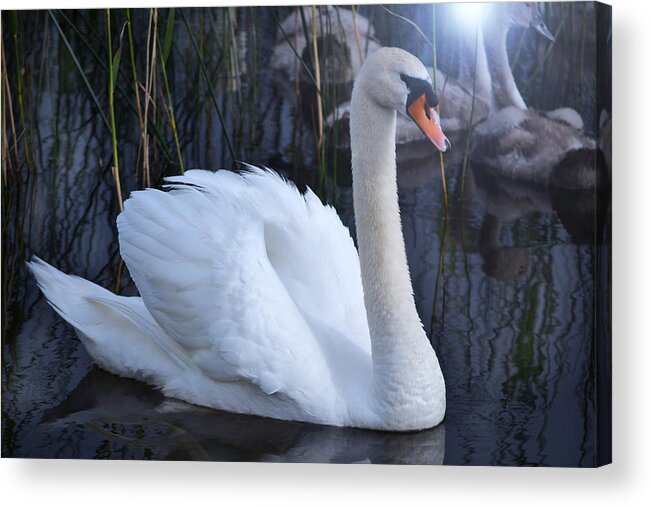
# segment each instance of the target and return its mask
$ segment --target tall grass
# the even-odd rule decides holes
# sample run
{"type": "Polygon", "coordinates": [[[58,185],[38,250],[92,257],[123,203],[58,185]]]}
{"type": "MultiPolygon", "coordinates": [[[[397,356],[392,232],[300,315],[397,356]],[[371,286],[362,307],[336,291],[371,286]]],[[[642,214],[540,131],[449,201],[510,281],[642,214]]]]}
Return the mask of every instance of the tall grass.
{"type": "Polygon", "coordinates": [[[171,8],[168,15],[166,30],[163,42],[157,36],[159,52],[161,56],[161,68],[167,101],[162,103],[165,112],[169,122],[173,134],[181,175],[185,172],[181,150],[178,131],[175,118],[174,107],[169,82],[167,75],[166,66],[171,47],[174,25],[174,15],[175,9],[171,8]]]}
{"type": "Polygon", "coordinates": [[[219,118],[224,138],[228,146],[228,149],[233,160],[237,159],[231,138],[229,129],[227,125],[219,103],[215,89],[213,84],[212,77],[209,73],[204,59],[203,54],[198,45],[192,29],[183,10],[180,10],[181,17],[184,23],[193,48],[196,53],[198,62],[210,94],[216,112],[219,118]]]}
{"type": "Polygon", "coordinates": [[[147,120],[148,116],[145,108],[144,112],[141,103],[141,95],[136,67],[132,25],[131,10],[126,8],[125,12],[129,49],[131,74],[133,83],[133,93],[135,100],[136,113],[141,130],[141,146],[143,161],[143,180],[144,186],[149,186],[150,181],[149,174],[148,152],[147,145],[148,140],[147,135],[147,120]]]}
{"type": "Polygon", "coordinates": [[[358,9],[354,4],[351,9],[354,21],[355,39],[357,50],[359,54],[360,61],[364,61],[364,52],[362,48],[361,38],[359,30],[359,25],[357,15],[358,9]]]}
{"type": "Polygon", "coordinates": [[[108,96],[110,120],[111,122],[110,128],[113,157],[112,173],[114,178],[119,211],[123,211],[122,187],[120,177],[117,134],[115,120],[115,102],[114,95],[118,69],[120,64],[122,48],[121,41],[115,53],[112,52],[111,27],[110,9],[106,9],[106,25],[107,39],[108,61],[109,74],[108,79],[108,96]]]}
{"type": "MultiPolygon", "coordinates": [[[[313,66],[315,74],[314,76],[316,89],[317,125],[318,132],[317,137],[317,144],[316,148],[320,161],[323,160],[323,146],[324,126],[323,103],[323,99],[321,91],[321,81],[320,64],[317,31],[317,13],[316,6],[312,5],[312,21],[311,26],[313,58],[313,66]]],[[[321,161],[318,166],[323,167],[323,163],[321,161]]]]}
{"type": "MultiPolygon", "coordinates": [[[[106,9],[106,26],[109,76],[108,77],[108,94],[109,110],[111,125],[111,141],[113,156],[113,162],[111,168],[114,179],[118,208],[121,213],[124,209],[119,165],[118,146],[116,125],[115,118],[115,90],[118,72],[120,66],[122,50],[122,32],[120,35],[119,44],[114,54],[112,47],[111,22],[110,9],[106,9]]],[[[118,260],[118,265],[114,291],[119,294],[120,288],[120,284],[123,262],[121,256],[118,260]]]]}

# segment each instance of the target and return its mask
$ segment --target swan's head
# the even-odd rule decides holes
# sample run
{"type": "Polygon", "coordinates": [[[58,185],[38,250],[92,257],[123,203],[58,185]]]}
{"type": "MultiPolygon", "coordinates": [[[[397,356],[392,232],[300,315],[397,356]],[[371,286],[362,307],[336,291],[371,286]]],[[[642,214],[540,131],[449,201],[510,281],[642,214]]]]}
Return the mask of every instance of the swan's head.
{"type": "Polygon", "coordinates": [[[540,11],[537,3],[533,2],[509,2],[502,4],[496,4],[497,14],[503,22],[505,22],[510,26],[518,26],[524,28],[532,28],[538,33],[552,42],[555,42],[555,38],[546,25],[540,11]]]}
{"type": "Polygon", "coordinates": [[[429,140],[441,151],[445,152],[451,145],[441,128],[439,115],[435,108],[438,106],[438,98],[433,88],[431,78],[426,68],[419,59],[402,49],[384,47],[367,57],[355,82],[355,89],[362,90],[370,98],[380,105],[394,110],[405,115],[414,121],[429,140]]]}

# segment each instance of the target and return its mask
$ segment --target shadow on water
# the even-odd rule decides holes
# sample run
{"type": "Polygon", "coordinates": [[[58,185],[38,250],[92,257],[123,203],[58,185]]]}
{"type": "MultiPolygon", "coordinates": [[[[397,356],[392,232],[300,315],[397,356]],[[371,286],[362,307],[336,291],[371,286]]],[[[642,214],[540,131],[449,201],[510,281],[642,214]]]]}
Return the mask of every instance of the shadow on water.
{"type": "MultiPolygon", "coordinates": [[[[155,389],[97,370],[72,331],[46,304],[21,262],[36,253],[63,270],[112,287],[119,262],[114,221],[118,211],[111,172],[110,141],[68,55],[51,22],[45,21],[46,28],[30,56],[31,62],[58,61],[42,74],[34,63],[25,75],[25,89],[30,89],[30,154],[12,176],[11,206],[3,207],[3,456],[27,457],[198,460],[593,466],[596,461],[595,337],[596,295],[595,265],[607,218],[600,193],[547,190],[496,178],[478,166],[462,171],[462,157],[452,152],[446,159],[450,199],[449,220],[445,225],[437,155],[427,143],[414,144],[398,152],[398,182],[404,234],[417,308],[439,356],[446,380],[448,409],[443,426],[419,433],[397,434],[319,426],[224,413],[164,399],[155,389]],[[445,253],[443,272],[439,273],[440,251],[445,253]]],[[[227,123],[233,127],[237,156],[281,169],[300,184],[321,184],[312,130],[306,127],[315,111],[299,111],[293,91],[262,71],[237,93],[228,80],[215,86],[227,123]]],[[[185,167],[231,167],[232,161],[221,138],[221,126],[205,83],[195,67],[191,42],[179,34],[172,46],[168,73],[174,84],[178,131],[185,167]]],[[[140,187],[142,174],[128,163],[140,167],[139,128],[126,98],[117,112],[125,193],[140,187]]],[[[174,146],[173,132],[161,126],[160,141],[151,151],[152,181],[179,172],[178,161],[160,146],[174,146]]],[[[343,154],[333,200],[342,219],[354,234],[352,200],[343,154]]],[[[185,13],[191,29],[209,31],[225,22],[219,8],[204,20],[190,8],[185,13]]],[[[251,30],[245,44],[259,48],[273,44],[275,25],[259,23],[255,39],[251,30]]],[[[85,51],[82,65],[102,86],[103,66],[85,51]]],[[[94,14],[83,11],[70,15],[79,26],[90,25],[94,14]]],[[[120,281],[124,295],[137,294],[126,273],[120,281]]],[[[262,10],[248,10],[244,22],[260,22],[262,10]]],[[[259,50],[256,65],[265,67],[270,53],[259,50]]],[[[210,60],[211,70],[217,73],[226,63],[210,60]]],[[[67,26],[60,13],[54,13],[61,24],[67,26]]],[[[185,26],[177,19],[177,33],[185,26]]]]}

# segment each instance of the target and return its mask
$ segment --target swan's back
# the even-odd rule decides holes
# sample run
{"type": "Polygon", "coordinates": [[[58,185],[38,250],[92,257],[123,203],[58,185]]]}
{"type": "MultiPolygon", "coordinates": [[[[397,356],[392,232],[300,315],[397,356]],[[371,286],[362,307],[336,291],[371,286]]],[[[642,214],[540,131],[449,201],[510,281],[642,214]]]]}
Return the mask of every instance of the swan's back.
{"type": "Polygon", "coordinates": [[[167,333],[189,351],[197,365],[217,381],[229,381],[244,378],[260,387],[267,394],[282,392],[291,397],[299,397],[310,390],[310,380],[315,380],[314,390],[333,384],[329,352],[369,355],[370,343],[364,309],[358,258],[352,239],[332,208],[324,206],[310,190],[304,197],[291,185],[272,172],[253,168],[247,173],[191,171],[184,176],[168,179],[170,192],[151,190],[134,193],[118,220],[121,253],[149,311],[167,333]],[[310,361],[310,368],[305,370],[305,361],[310,361]]]}
{"type": "Polygon", "coordinates": [[[43,263],[31,266],[49,300],[78,331],[92,356],[107,370],[153,383],[167,394],[201,405],[237,412],[347,426],[359,421],[358,413],[372,410],[360,402],[367,399],[372,377],[369,334],[364,307],[358,256],[352,239],[333,209],[325,205],[309,190],[303,197],[294,186],[272,172],[252,168],[242,174],[193,170],[168,180],[168,192],[150,189],[132,193],[118,219],[120,250],[142,298],[119,298],[87,281],[66,275],[43,263]],[[130,367],[121,365],[126,356],[130,367]]]}
{"type": "Polygon", "coordinates": [[[295,186],[271,171],[251,167],[240,174],[228,171],[213,172],[198,170],[188,171],[186,175],[166,179],[169,192],[150,190],[135,193],[125,204],[125,210],[118,219],[121,251],[133,276],[140,278],[136,283],[142,293],[152,281],[173,286],[183,292],[206,284],[206,272],[212,272],[213,291],[252,292],[248,284],[253,273],[268,269],[304,317],[310,320],[320,318],[343,332],[349,331],[349,339],[363,350],[370,351],[357,252],[349,232],[342,224],[334,208],[324,205],[310,189],[302,196],[295,186]],[[230,286],[226,281],[234,277],[237,272],[239,277],[230,286]]]}

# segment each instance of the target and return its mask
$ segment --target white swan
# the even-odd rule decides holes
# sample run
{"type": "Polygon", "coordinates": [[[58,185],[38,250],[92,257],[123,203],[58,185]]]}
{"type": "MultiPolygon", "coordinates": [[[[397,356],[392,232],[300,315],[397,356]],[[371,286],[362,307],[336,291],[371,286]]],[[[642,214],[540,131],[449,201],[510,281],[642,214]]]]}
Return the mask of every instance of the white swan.
{"type": "Polygon", "coordinates": [[[396,183],[395,148],[396,110],[410,115],[438,148],[444,150],[447,142],[433,109],[437,102],[427,71],[417,58],[397,48],[383,48],[367,59],[354,85],[351,122],[354,205],[360,255],[332,207],[326,206],[310,191],[304,196],[274,173],[253,168],[246,173],[194,171],[168,179],[169,192],[146,190],[133,193],[118,218],[120,250],[142,297],[119,297],[82,278],[64,274],[37,258],[28,264],[52,307],[75,328],[89,353],[98,364],[117,375],[148,381],[167,395],[196,404],[236,412],[324,424],[400,431],[424,429],[439,424],[445,413],[445,385],[437,357],[426,336],[415,307],[402,234],[396,183]]]}

